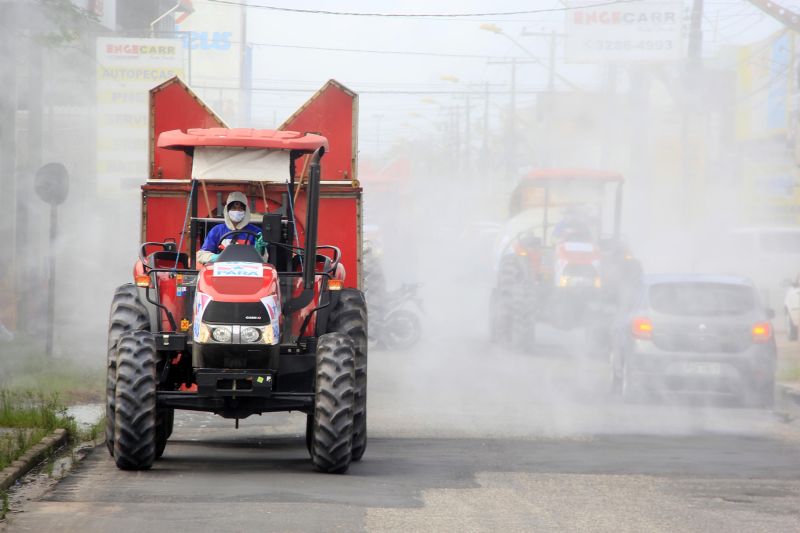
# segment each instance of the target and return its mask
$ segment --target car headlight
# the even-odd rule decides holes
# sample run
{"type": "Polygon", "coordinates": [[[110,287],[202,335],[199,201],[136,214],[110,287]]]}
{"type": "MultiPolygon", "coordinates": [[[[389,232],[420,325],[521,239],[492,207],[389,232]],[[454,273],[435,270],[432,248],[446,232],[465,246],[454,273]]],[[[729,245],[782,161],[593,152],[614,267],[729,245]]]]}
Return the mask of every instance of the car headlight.
{"type": "Polygon", "coordinates": [[[211,338],[215,341],[221,343],[230,343],[232,340],[232,331],[230,326],[214,326],[210,327],[211,331],[211,338]]]}

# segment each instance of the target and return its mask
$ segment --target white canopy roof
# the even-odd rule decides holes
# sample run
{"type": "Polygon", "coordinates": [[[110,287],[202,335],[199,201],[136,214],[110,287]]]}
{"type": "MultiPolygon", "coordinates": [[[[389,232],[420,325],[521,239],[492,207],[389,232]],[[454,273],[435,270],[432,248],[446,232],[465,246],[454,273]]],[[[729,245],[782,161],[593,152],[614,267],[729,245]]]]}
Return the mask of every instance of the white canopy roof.
{"type": "Polygon", "coordinates": [[[194,150],[192,173],[192,179],[203,180],[256,181],[276,183],[284,183],[288,181],[290,176],[290,152],[286,150],[255,148],[196,146],[194,150]]]}

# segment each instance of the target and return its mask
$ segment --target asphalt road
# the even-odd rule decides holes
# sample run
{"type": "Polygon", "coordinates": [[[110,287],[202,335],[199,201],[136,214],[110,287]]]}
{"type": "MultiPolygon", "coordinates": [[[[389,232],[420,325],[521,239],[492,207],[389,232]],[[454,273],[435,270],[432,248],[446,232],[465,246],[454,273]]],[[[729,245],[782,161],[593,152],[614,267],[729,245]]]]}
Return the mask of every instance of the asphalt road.
{"type": "Polygon", "coordinates": [[[510,353],[491,347],[478,332],[467,331],[408,352],[372,352],[369,388],[369,443],[365,457],[344,476],[313,473],[303,440],[304,417],[296,413],[247,418],[236,431],[231,421],[203,414],[181,413],[164,457],[150,472],[118,472],[104,447],[99,447],[49,493],[10,516],[7,531],[78,531],[149,532],[185,530],[209,531],[800,531],[800,425],[769,412],[743,409],[721,398],[667,398],[663,404],[625,405],[607,395],[605,362],[588,354],[580,335],[543,332],[534,354],[510,353]]]}

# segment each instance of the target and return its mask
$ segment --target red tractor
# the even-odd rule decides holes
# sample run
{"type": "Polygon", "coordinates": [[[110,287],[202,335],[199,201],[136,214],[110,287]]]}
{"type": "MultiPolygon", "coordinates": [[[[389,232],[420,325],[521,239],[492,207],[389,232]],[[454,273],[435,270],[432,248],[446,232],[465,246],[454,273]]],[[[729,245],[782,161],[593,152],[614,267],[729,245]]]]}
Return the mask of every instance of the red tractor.
{"type": "Polygon", "coordinates": [[[493,339],[507,342],[519,348],[529,348],[534,344],[536,323],[546,323],[561,329],[584,328],[593,335],[604,335],[609,311],[617,304],[626,284],[635,281],[641,274],[640,264],[630,253],[620,236],[623,177],[617,173],[577,169],[541,169],[532,172],[522,180],[512,193],[510,215],[501,244],[496,283],[491,296],[491,332],[493,339]]]}
{"type": "Polygon", "coordinates": [[[174,409],[212,412],[237,422],[253,414],[297,410],[307,415],[306,444],[317,471],[343,474],[352,462],[360,460],[366,448],[367,308],[360,287],[361,189],[354,178],[356,95],[332,80],[284,125],[318,132],[314,135],[286,130],[229,129],[176,77],[151,91],[151,176],[142,189],[142,242],[133,282],[118,287],[112,301],[109,325],[107,379],[107,446],[119,469],[146,470],[162,455],[173,428],[174,409]],[[213,262],[199,264],[195,255],[211,228],[222,223],[223,198],[233,192],[243,194],[260,232],[237,229],[231,233],[244,242],[260,239],[268,254],[249,244],[228,244],[213,262]],[[322,159],[329,152],[334,155],[330,169],[322,171],[322,159]]]}

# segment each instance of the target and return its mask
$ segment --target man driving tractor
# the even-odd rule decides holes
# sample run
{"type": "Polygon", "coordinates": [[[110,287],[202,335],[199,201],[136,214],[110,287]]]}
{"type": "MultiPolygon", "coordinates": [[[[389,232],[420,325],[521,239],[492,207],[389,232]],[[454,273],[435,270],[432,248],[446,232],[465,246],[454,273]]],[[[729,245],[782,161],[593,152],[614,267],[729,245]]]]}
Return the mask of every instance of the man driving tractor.
{"type": "Polygon", "coordinates": [[[214,262],[225,248],[231,244],[242,244],[255,245],[258,252],[267,260],[266,246],[261,235],[260,228],[250,222],[251,216],[246,196],[240,192],[236,191],[229,194],[224,209],[224,224],[219,224],[213,227],[207,235],[200,250],[196,254],[197,262],[203,264],[214,262]],[[242,230],[259,234],[257,239],[248,233],[236,234],[222,240],[222,236],[233,230],[242,230]]]}

